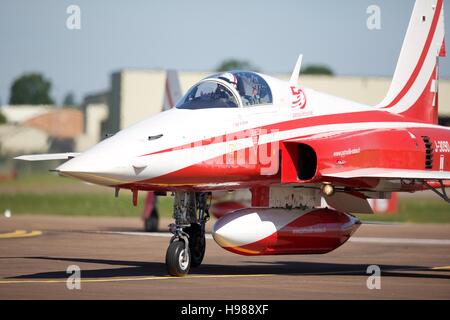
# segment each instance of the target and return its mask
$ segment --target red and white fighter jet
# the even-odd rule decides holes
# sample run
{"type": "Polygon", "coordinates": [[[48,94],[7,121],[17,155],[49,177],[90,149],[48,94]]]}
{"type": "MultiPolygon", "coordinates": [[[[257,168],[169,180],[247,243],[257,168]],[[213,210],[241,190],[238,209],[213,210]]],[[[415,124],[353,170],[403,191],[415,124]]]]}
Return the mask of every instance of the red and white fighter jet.
{"type": "Polygon", "coordinates": [[[251,189],[252,207],[238,210],[224,216],[213,226],[213,237],[218,244],[229,251],[245,255],[304,254],[326,253],[345,243],[361,223],[352,213],[371,213],[368,198],[388,198],[391,192],[412,192],[430,189],[449,203],[445,188],[450,186],[450,129],[437,125],[438,105],[438,58],[445,55],[443,0],[416,0],[393,79],[386,98],[377,106],[369,106],[321,93],[298,84],[301,61],[300,56],[288,83],[256,72],[233,71],[209,76],[192,87],[178,102],[174,108],[144,120],[108,138],[82,154],[35,155],[17,157],[24,160],[70,159],[56,169],[59,174],[118,189],[131,189],[135,203],[138,190],[174,193],[174,224],[170,225],[173,235],[166,256],[168,274],[179,276],[187,274],[190,268],[201,264],[205,251],[205,224],[207,220],[210,192],[217,190],[251,189]],[[326,203],[320,203],[323,195],[326,203]]]}

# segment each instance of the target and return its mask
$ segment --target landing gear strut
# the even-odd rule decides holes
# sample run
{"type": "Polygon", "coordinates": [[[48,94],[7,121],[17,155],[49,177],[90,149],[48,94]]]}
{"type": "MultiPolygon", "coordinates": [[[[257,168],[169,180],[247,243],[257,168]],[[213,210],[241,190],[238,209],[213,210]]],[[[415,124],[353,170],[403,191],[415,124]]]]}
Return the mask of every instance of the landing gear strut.
{"type": "Polygon", "coordinates": [[[196,267],[200,265],[204,257],[206,245],[205,236],[205,225],[209,218],[209,207],[210,193],[181,192],[175,193],[174,208],[174,215],[175,223],[170,225],[170,230],[174,235],[171,239],[166,255],[166,264],[167,272],[173,276],[183,276],[189,273],[190,267],[196,267]]]}

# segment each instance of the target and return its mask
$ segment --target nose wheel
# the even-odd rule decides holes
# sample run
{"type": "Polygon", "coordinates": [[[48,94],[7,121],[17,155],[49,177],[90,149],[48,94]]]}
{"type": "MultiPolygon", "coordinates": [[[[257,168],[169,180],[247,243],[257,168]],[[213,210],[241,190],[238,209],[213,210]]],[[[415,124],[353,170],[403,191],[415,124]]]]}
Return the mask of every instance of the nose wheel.
{"type": "Polygon", "coordinates": [[[190,269],[191,263],[190,253],[189,247],[186,247],[184,241],[177,240],[170,243],[166,253],[166,265],[167,271],[170,275],[179,277],[187,275],[190,269]]]}

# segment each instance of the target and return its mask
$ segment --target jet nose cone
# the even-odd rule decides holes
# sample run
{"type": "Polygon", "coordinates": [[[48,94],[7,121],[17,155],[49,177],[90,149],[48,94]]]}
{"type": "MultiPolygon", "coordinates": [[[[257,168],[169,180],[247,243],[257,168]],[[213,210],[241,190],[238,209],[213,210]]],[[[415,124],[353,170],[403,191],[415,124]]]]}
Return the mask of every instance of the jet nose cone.
{"type": "Polygon", "coordinates": [[[68,161],[56,168],[56,171],[61,175],[71,177],[85,181],[97,184],[110,185],[118,183],[108,175],[113,172],[111,170],[107,170],[107,166],[102,166],[96,158],[88,155],[80,155],[75,158],[68,161]]]}
{"type": "Polygon", "coordinates": [[[92,173],[101,172],[99,164],[93,156],[88,154],[82,154],[64,163],[57,168],[58,171],[65,174],[74,173],[92,173]]]}

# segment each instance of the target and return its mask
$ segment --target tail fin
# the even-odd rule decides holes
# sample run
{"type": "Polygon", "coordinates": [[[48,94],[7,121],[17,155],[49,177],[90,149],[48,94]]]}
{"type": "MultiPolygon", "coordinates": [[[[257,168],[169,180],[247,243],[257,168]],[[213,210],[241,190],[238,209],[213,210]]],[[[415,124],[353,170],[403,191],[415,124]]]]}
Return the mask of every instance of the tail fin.
{"type": "Polygon", "coordinates": [[[377,107],[386,109],[391,112],[401,114],[428,123],[437,123],[438,111],[438,58],[445,55],[444,27],[443,0],[416,0],[415,4],[400,54],[392,81],[387,95],[377,107]]]}
{"type": "Polygon", "coordinates": [[[162,110],[164,111],[172,108],[178,101],[181,98],[182,94],[178,73],[176,70],[167,70],[164,98],[162,110]]]}

